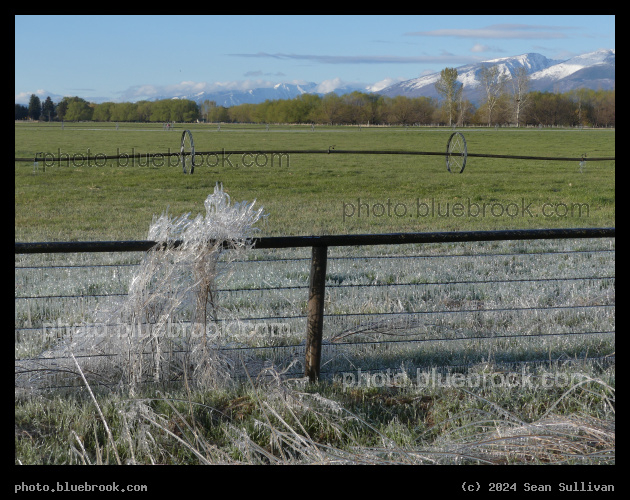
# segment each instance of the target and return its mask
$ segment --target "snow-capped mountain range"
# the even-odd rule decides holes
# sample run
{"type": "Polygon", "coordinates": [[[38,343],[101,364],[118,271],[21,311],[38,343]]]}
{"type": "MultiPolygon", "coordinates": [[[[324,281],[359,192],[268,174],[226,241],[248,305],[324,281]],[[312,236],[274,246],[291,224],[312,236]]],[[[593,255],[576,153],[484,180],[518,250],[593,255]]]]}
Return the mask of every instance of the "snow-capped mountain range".
{"type": "MultiPolygon", "coordinates": [[[[463,85],[465,98],[477,104],[482,96],[479,84],[479,73],[484,66],[498,65],[501,73],[510,77],[517,68],[526,67],[530,78],[530,90],[537,91],[566,92],[578,88],[603,89],[615,89],[615,51],[610,49],[601,49],[565,60],[553,60],[537,53],[531,53],[479,62],[457,67],[458,79],[463,85]]],[[[357,90],[367,93],[376,93],[391,97],[401,95],[409,97],[439,97],[434,85],[441,76],[439,72],[401,82],[385,87],[362,84],[348,84],[337,78],[319,83],[308,82],[300,83],[280,83],[273,86],[244,89],[230,89],[213,84],[203,84],[213,90],[206,91],[186,92],[174,90],[155,95],[140,96],[136,94],[132,100],[190,99],[200,104],[207,100],[215,101],[217,105],[228,107],[246,103],[258,104],[266,100],[291,99],[306,93],[322,96],[331,91],[341,95],[357,90]]],[[[37,91],[43,101],[48,94],[57,103],[63,96],[37,91]]],[[[16,94],[16,102],[28,104],[29,94],[24,93],[19,98],[16,94]]],[[[112,99],[100,98],[93,101],[102,102],[112,99]]]]}
{"type": "MultiPolygon", "coordinates": [[[[327,91],[322,91],[322,85],[312,82],[300,83],[302,84],[288,83],[281,83],[277,84],[272,87],[265,87],[243,90],[223,90],[208,92],[203,91],[193,94],[171,95],[164,95],[152,98],[149,100],[174,99],[187,99],[192,100],[200,104],[207,100],[211,101],[215,101],[218,106],[223,106],[228,107],[248,103],[256,104],[264,102],[266,100],[292,99],[303,94],[311,94],[324,95],[327,91]]],[[[334,92],[341,95],[357,90],[366,91],[364,85],[343,84],[341,83],[337,86],[326,86],[328,91],[334,92]]]]}
{"type": "MultiPolygon", "coordinates": [[[[530,91],[538,91],[565,92],[579,88],[602,89],[615,89],[615,50],[603,49],[597,51],[580,55],[564,61],[549,59],[537,53],[530,53],[517,56],[495,59],[467,65],[456,68],[458,73],[458,81],[463,84],[464,96],[472,102],[477,102],[481,95],[479,84],[479,73],[483,67],[499,66],[499,73],[510,78],[518,67],[526,67],[530,80],[530,91]]],[[[439,97],[434,85],[440,78],[440,72],[401,82],[381,90],[379,94],[391,97],[401,95],[409,97],[439,97]]]]}
{"type": "MultiPolygon", "coordinates": [[[[576,56],[567,60],[553,60],[537,53],[531,53],[479,62],[458,67],[458,79],[463,85],[466,98],[475,104],[481,97],[481,90],[479,86],[479,73],[484,66],[498,65],[500,73],[510,77],[518,67],[526,67],[530,80],[530,90],[537,91],[566,92],[577,88],[610,89],[615,88],[615,50],[603,49],[597,51],[576,56]]],[[[310,82],[303,84],[282,83],[269,88],[257,88],[249,90],[234,90],[208,93],[202,92],[192,95],[161,96],[155,99],[173,98],[190,99],[200,103],[206,100],[214,101],[219,105],[227,107],[245,103],[259,103],[269,99],[291,99],[305,93],[324,95],[319,84],[310,82]]],[[[397,83],[376,92],[382,95],[392,97],[399,95],[411,97],[425,96],[430,97],[439,97],[434,85],[441,76],[439,72],[397,83]]],[[[340,95],[354,91],[371,92],[367,86],[351,85],[343,85],[327,89],[340,95]]]]}

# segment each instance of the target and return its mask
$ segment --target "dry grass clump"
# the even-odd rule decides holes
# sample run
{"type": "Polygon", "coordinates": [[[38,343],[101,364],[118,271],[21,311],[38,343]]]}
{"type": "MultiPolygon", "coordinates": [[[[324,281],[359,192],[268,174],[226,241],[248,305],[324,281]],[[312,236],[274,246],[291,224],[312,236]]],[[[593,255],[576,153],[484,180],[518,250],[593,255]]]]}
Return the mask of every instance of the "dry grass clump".
{"type": "Polygon", "coordinates": [[[69,433],[66,463],[93,464],[328,464],[489,464],[610,464],[615,462],[615,424],[609,417],[614,414],[614,389],[603,380],[589,377],[569,388],[551,403],[541,394],[538,404],[547,410],[528,420],[499,404],[501,394],[480,395],[462,388],[447,389],[429,394],[425,391],[386,393],[355,389],[350,399],[329,385],[316,387],[284,380],[281,373],[269,368],[265,376],[252,381],[238,391],[189,391],[172,394],[161,392],[151,397],[107,398],[104,405],[98,401],[85,381],[96,418],[81,420],[69,433]],[[426,411],[414,427],[402,416],[404,407],[419,403],[426,411]],[[383,405],[353,406],[348,402],[355,397],[374,402],[381,401],[383,405]],[[565,402],[579,410],[566,414],[565,402]],[[598,401],[596,409],[587,406],[594,398],[598,401]]]}
{"type": "Polygon", "coordinates": [[[517,424],[511,423],[503,423],[490,433],[480,436],[474,441],[463,445],[457,450],[470,456],[474,456],[494,464],[525,464],[529,463],[546,464],[573,464],[582,462],[613,463],[615,454],[615,428],[614,423],[591,417],[574,415],[566,416],[555,415],[530,423],[517,424]]]}
{"type": "Polygon", "coordinates": [[[219,306],[216,301],[217,282],[229,274],[232,262],[250,247],[254,226],[262,216],[262,208],[254,209],[254,202],[233,203],[219,184],[205,201],[206,214],[191,218],[189,213],[176,218],[166,213],[154,218],[147,237],[158,244],[147,252],[130,283],[127,299],[116,308],[94,313],[99,319],[97,327],[77,327],[52,348],[44,352],[36,359],[16,362],[16,386],[28,388],[40,382],[45,385],[51,374],[70,384],[80,381],[79,374],[70,356],[75,355],[84,375],[92,382],[111,386],[119,384],[135,387],[147,381],[160,382],[186,378],[202,385],[227,383],[230,377],[230,362],[219,354],[216,335],[214,346],[208,342],[208,327],[215,320],[219,306]]]}

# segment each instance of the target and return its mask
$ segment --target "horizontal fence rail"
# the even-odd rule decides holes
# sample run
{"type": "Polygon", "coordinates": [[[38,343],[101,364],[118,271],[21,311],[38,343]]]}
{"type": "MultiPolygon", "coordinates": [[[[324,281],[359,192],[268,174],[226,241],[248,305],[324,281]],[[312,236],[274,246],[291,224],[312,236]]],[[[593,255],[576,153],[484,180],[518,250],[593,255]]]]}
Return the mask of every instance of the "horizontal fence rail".
{"type": "MultiPolygon", "coordinates": [[[[273,249],[319,247],[357,246],[433,243],[472,242],[510,240],[557,239],[572,238],[596,238],[615,237],[615,228],[556,228],[548,229],[444,232],[410,233],[303,236],[269,237],[255,238],[251,240],[255,249],[273,249]]],[[[15,242],[15,254],[44,253],[107,252],[129,252],[146,251],[156,246],[159,242],[139,240],[133,241],[41,242],[15,242]]],[[[182,243],[176,241],[173,245],[177,246],[182,243]]]]}
{"type": "MultiPolygon", "coordinates": [[[[349,290],[362,287],[371,287],[375,290],[388,286],[465,286],[469,284],[496,286],[511,286],[515,283],[529,283],[563,281],[573,282],[595,280],[614,283],[614,276],[607,274],[603,276],[547,276],[542,278],[454,280],[446,282],[428,280],[412,283],[376,283],[358,284],[326,283],[327,274],[331,273],[328,256],[328,247],[334,247],[499,241],[601,238],[615,238],[615,228],[573,228],[483,231],[338,235],[267,237],[251,239],[254,249],[312,248],[308,284],[287,286],[220,290],[227,293],[237,293],[268,290],[297,290],[308,289],[305,315],[286,316],[244,317],[242,321],[306,320],[306,342],[304,348],[304,376],[315,382],[320,376],[322,352],[326,346],[322,341],[324,320],[337,320],[341,317],[371,317],[375,315],[398,318],[422,315],[428,318],[455,313],[476,316],[491,313],[508,318],[531,310],[539,314],[563,314],[564,310],[576,308],[572,306],[524,307],[496,307],[492,309],[481,310],[478,300],[469,301],[456,311],[451,310],[453,305],[446,303],[434,310],[415,310],[400,312],[325,314],[325,290],[349,290]]],[[[15,254],[36,254],[110,252],[143,252],[157,247],[158,241],[131,241],[57,242],[15,242],[15,254]]],[[[331,341],[350,345],[347,339],[362,331],[360,326],[356,331],[346,330],[331,341]]],[[[415,341],[458,340],[439,336],[439,325],[435,325],[436,336],[415,341]]],[[[586,303],[579,306],[587,313],[588,308],[610,308],[615,306],[608,304],[595,305],[586,303]]],[[[538,333],[532,332],[529,336],[571,335],[571,333],[546,332],[538,333]]],[[[435,256],[430,257],[459,257],[480,258],[487,254],[435,256]]],[[[580,331],[576,335],[615,333],[609,330],[602,331],[580,331]]],[[[72,300],[72,295],[50,295],[42,298],[64,298],[72,300]]],[[[408,340],[393,339],[377,342],[384,343],[408,342],[408,340]]],[[[38,298],[33,296],[16,296],[16,300],[38,298]]],[[[371,323],[371,331],[379,331],[379,324],[371,323]]],[[[259,261],[253,260],[242,263],[254,264],[259,261]]],[[[514,256],[522,254],[489,254],[514,256]]],[[[469,338],[489,338],[482,335],[469,338]]],[[[511,336],[497,334],[496,338],[511,336]]],[[[32,266],[19,269],[37,269],[32,266]]],[[[413,324],[413,318],[404,324],[413,324]]],[[[79,268],[84,266],[58,266],[79,268]]],[[[122,294],[105,294],[109,297],[122,294]]],[[[611,252],[604,249],[595,252],[611,252]]],[[[305,260],[301,259],[279,259],[284,260],[305,260]]],[[[577,254],[581,251],[571,251],[577,254]]]]}

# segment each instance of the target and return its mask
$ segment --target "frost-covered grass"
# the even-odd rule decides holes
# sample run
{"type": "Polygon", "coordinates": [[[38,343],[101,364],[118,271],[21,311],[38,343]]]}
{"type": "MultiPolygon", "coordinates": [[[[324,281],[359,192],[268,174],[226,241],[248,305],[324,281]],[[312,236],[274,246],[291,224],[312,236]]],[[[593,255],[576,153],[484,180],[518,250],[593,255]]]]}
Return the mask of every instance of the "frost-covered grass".
{"type": "MultiPolygon", "coordinates": [[[[325,307],[323,375],[361,369],[400,369],[402,364],[412,371],[418,366],[466,366],[484,362],[536,361],[605,356],[614,352],[614,333],[614,314],[614,240],[561,241],[505,242],[330,249],[325,307]]],[[[235,351],[256,359],[271,360],[280,370],[293,362],[292,373],[300,374],[304,349],[306,308],[310,259],[308,250],[252,250],[234,264],[229,279],[216,280],[216,320],[205,326],[209,343],[224,348],[264,348],[235,351]]],[[[16,271],[16,295],[87,295],[83,297],[16,300],[16,330],[23,340],[16,343],[16,358],[36,355],[50,345],[51,334],[70,335],[80,328],[47,328],[50,337],[41,338],[44,323],[54,326],[98,324],[100,312],[124,302],[130,281],[138,266],[129,265],[130,255],[95,255],[91,258],[109,263],[104,268],[65,267],[49,269],[20,269],[16,271]],[[121,265],[112,264],[120,258],[121,265]]],[[[167,325],[174,337],[190,334],[195,322],[189,309],[174,309],[167,325]]],[[[19,266],[50,258],[43,256],[21,256],[19,266]]],[[[112,320],[109,331],[118,333],[127,323],[112,320]]]]}
{"type": "MultiPolygon", "coordinates": [[[[573,279],[614,275],[614,240],[542,241],[329,249],[322,382],[305,386],[301,376],[309,263],[308,250],[251,250],[234,263],[229,279],[216,281],[218,318],[226,320],[220,337],[208,337],[224,347],[268,347],[255,351],[236,351],[248,369],[210,389],[181,382],[139,384],[132,395],[126,388],[103,387],[93,373],[85,372],[95,399],[84,390],[16,391],[15,438],[16,463],[63,464],[133,463],[146,464],[400,463],[415,464],[606,464],[615,462],[615,405],[614,334],[555,336],[531,336],[537,334],[614,330],[614,279],[573,279]],[[460,386],[444,383],[444,377],[458,375],[484,383],[460,386]],[[526,376],[530,385],[494,384],[526,376]],[[433,342],[392,342],[392,340],[429,340],[433,342]]],[[[131,282],[142,256],[126,254],[16,256],[16,266],[103,264],[107,267],[63,267],[51,269],[16,269],[16,295],[88,295],[84,298],[16,300],[16,331],[31,322],[34,342],[16,341],[16,357],[33,356],[53,347],[52,340],[41,344],[41,323],[84,325],[100,321],[100,313],[124,302],[131,282]]],[[[59,381],[85,386],[72,359],[66,362],[74,376],[55,374],[59,381]]],[[[172,325],[186,326],[192,316],[185,309],[174,311],[172,325]]],[[[61,336],[83,330],[61,329],[61,336]]],[[[111,370],[117,364],[110,362],[99,367],[111,370]]],[[[78,357],[79,367],[87,365],[78,357]]]]}
{"type": "MultiPolygon", "coordinates": [[[[557,315],[553,307],[614,305],[614,280],[529,281],[525,280],[614,276],[614,240],[518,242],[409,246],[390,248],[330,249],[326,315],[363,312],[364,316],[326,318],[323,371],[335,364],[336,373],[313,385],[279,372],[304,355],[298,348],[261,350],[272,363],[256,365],[251,362],[260,352],[246,358],[252,379],[230,380],[212,389],[167,383],[138,385],[135,394],[103,387],[92,379],[93,398],[83,389],[15,393],[15,463],[32,464],[607,464],[615,463],[615,375],[613,335],[464,339],[466,335],[546,333],[614,329],[613,307],[581,313],[569,307],[557,315]],[[342,344],[348,342],[399,339],[410,332],[417,338],[453,338],[415,344],[342,344]],[[401,312],[423,311],[401,322],[393,321],[401,312]],[[491,312],[497,308],[521,308],[512,314],[491,312]],[[459,386],[455,374],[478,384],[459,386]],[[475,280],[507,281],[499,283],[470,284],[475,280]],[[544,361],[519,366],[518,361],[544,361]]],[[[304,338],[304,318],[284,319],[304,315],[309,265],[308,251],[251,251],[235,265],[229,280],[218,282],[220,317],[230,317],[232,328],[223,330],[225,344],[262,346],[301,343],[304,338]],[[269,331],[270,324],[289,326],[269,331]],[[275,290],[256,290],[263,287],[288,287],[275,290]]],[[[38,294],[50,286],[39,270],[33,271],[35,278],[15,278],[38,294]]],[[[76,316],[92,319],[89,308],[71,309],[76,316]]],[[[84,268],[74,268],[79,282],[86,277],[84,268]]],[[[131,256],[97,256],[109,262],[131,256]]],[[[52,260],[43,255],[19,260],[52,260]]],[[[100,268],[120,274],[121,267],[100,268]]],[[[68,291],[77,286],[69,275],[68,291]]],[[[122,267],[131,276],[136,268],[122,267]]]]}
{"type": "Polygon", "coordinates": [[[400,386],[343,388],[338,382],[301,386],[273,379],[232,388],[190,391],[183,387],[162,387],[157,391],[144,390],[134,396],[92,387],[92,395],[76,391],[15,398],[15,461],[21,464],[609,464],[615,463],[615,411],[614,368],[585,363],[577,366],[557,365],[532,372],[535,382],[531,387],[509,388],[490,385],[481,388],[400,386]],[[542,387],[540,380],[561,375],[574,381],[570,385],[542,387]]]}

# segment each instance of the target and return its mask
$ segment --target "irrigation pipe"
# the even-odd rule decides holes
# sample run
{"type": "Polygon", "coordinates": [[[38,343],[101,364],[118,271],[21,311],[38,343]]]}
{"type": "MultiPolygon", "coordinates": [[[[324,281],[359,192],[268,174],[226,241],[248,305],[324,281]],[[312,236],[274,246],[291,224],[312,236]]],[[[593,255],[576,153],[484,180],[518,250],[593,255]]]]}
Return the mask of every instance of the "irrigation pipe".
{"type": "MultiPolygon", "coordinates": [[[[194,156],[227,155],[259,154],[264,155],[317,154],[353,154],[376,155],[409,155],[446,156],[445,152],[400,151],[392,150],[338,150],[331,146],[328,150],[229,150],[194,152],[194,156]]],[[[78,160],[85,161],[95,161],[125,159],[160,158],[176,156],[182,156],[181,152],[171,152],[167,153],[145,153],[106,155],[98,155],[90,156],[79,153],[71,154],[61,157],[14,157],[15,162],[24,162],[43,161],[58,162],[78,160]]],[[[531,160],[558,161],[615,161],[615,156],[609,157],[556,157],[490,154],[478,153],[467,153],[467,157],[531,160]]],[[[193,153],[187,152],[183,156],[191,155],[193,153]]]]}

